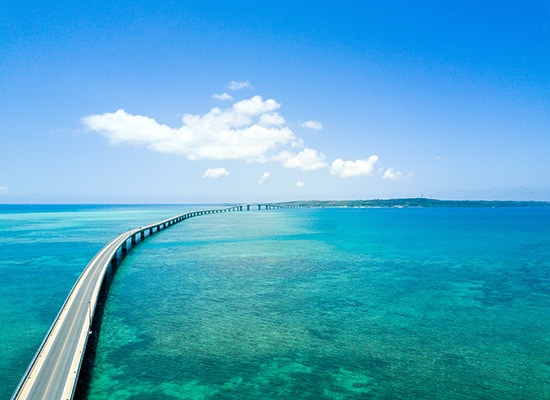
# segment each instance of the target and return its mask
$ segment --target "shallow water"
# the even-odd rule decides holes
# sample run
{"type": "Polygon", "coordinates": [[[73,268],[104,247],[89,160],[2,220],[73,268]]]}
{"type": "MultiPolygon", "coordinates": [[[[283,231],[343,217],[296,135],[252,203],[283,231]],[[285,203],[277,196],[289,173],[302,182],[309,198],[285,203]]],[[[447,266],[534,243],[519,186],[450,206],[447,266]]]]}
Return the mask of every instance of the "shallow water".
{"type": "Polygon", "coordinates": [[[389,398],[416,399],[483,398],[508,399],[548,397],[550,388],[549,297],[550,214],[536,210],[417,209],[413,210],[363,209],[354,210],[325,209],[214,215],[193,219],[149,240],[133,252],[119,271],[110,294],[89,399],[208,399],[297,398],[306,399],[389,398]]]}
{"type": "MultiPolygon", "coordinates": [[[[550,208],[444,209],[306,209],[216,214],[189,219],[137,245],[120,267],[109,292],[88,399],[365,399],[550,399],[550,208]]],[[[28,299],[14,316],[12,304],[0,310],[16,324],[0,328],[2,343],[2,358],[24,371],[29,360],[82,268],[102,245],[124,229],[166,217],[160,211],[151,206],[148,211],[121,213],[122,209],[96,211],[72,211],[70,218],[42,217],[27,223],[41,234],[22,230],[10,239],[28,243],[30,262],[11,252],[10,262],[1,264],[0,277],[13,280],[0,286],[5,304],[4,293],[38,289],[24,285],[40,276],[40,306],[28,299]],[[19,338],[23,329],[38,343],[23,345],[19,338]],[[69,220],[73,237],[59,235],[59,228],[69,220]],[[74,247],[93,232],[98,235],[97,240],[74,247]]]]}
{"type": "Polygon", "coordinates": [[[0,399],[9,399],[79,275],[91,259],[106,243],[125,230],[186,211],[205,207],[177,206],[122,206],[100,205],[0,205],[0,322],[0,370],[2,377],[0,381],[0,399]]]}

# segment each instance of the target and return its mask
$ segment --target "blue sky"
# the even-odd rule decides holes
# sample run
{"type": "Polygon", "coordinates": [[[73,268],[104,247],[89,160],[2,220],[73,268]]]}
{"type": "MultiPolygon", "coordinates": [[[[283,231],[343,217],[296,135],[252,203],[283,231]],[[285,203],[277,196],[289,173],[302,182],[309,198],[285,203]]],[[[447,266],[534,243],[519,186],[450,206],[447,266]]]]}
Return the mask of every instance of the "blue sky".
{"type": "Polygon", "coordinates": [[[223,2],[167,1],[103,2],[24,1],[0,3],[0,202],[98,203],[172,202],[179,203],[277,201],[305,199],[362,199],[424,196],[443,199],[509,199],[550,200],[550,1],[393,1],[331,1],[223,2]]]}

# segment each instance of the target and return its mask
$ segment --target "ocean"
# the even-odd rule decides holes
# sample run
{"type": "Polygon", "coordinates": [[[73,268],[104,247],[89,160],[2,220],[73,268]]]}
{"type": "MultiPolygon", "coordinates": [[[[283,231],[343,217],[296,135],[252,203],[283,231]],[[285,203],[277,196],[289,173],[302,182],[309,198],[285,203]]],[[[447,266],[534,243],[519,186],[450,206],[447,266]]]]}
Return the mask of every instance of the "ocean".
{"type": "MultiPolygon", "coordinates": [[[[206,215],[186,220],[147,239],[132,250],[119,267],[106,303],[86,400],[207,399],[550,399],[550,207],[463,208],[319,208],[238,212],[206,215]]],[[[213,206],[106,206],[0,206],[0,363],[2,370],[0,397],[8,400],[79,274],[102,246],[123,231],[178,214],[213,206]]]]}

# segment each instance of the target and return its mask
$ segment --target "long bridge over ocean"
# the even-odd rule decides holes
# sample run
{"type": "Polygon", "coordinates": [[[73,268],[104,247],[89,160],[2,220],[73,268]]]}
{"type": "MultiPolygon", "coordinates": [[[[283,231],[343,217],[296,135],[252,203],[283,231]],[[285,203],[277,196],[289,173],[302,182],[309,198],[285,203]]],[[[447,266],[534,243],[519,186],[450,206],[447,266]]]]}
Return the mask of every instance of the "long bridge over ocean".
{"type": "Polygon", "coordinates": [[[106,280],[106,274],[126,255],[129,250],[145,239],[177,223],[193,217],[210,214],[254,209],[265,210],[290,207],[271,204],[248,204],[216,209],[194,211],[172,217],[152,224],[127,231],[115,238],[99,251],[86,267],[73,287],[13,395],[11,400],[69,400],[73,398],[86,351],[98,305],[99,296],[106,280]]]}

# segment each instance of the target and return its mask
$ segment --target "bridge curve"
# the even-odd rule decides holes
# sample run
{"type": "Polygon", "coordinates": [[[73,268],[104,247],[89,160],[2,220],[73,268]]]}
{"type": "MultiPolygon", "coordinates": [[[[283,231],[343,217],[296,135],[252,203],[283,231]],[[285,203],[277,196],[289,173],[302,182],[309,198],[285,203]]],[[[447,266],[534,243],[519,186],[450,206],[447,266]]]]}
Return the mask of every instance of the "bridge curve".
{"type": "MultiPolygon", "coordinates": [[[[14,393],[11,400],[69,400],[73,398],[98,302],[99,295],[104,282],[107,271],[118,262],[118,258],[124,258],[129,249],[145,239],[177,223],[196,216],[233,211],[243,211],[244,206],[240,205],[219,209],[203,210],[185,213],[145,226],[122,233],[102,248],[88,264],[74,285],[14,393]]],[[[274,205],[263,205],[265,209],[278,208],[274,205]]],[[[262,205],[257,204],[259,211],[262,205]]],[[[245,207],[250,210],[250,204],[245,207]]]]}

